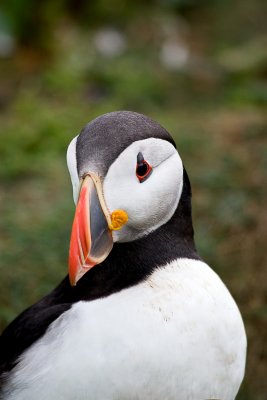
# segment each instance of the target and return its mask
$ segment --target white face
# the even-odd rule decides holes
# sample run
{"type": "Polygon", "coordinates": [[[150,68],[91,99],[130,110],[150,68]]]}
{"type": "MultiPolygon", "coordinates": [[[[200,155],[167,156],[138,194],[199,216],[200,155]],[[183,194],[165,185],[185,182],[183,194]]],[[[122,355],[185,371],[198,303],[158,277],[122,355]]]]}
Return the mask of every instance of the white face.
{"type": "MultiPolygon", "coordinates": [[[[183,183],[183,167],[181,159],[173,145],[166,141],[160,139],[151,138],[143,140],[137,141],[133,143],[123,151],[110,167],[103,181],[103,193],[106,204],[110,212],[119,209],[126,210],[129,220],[119,231],[113,231],[113,238],[115,242],[126,242],[131,241],[146,235],[167,222],[173,215],[177,207],[181,195],[183,183]],[[136,175],[137,154],[141,152],[145,160],[152,168],[152,172],[148,178],[141,183],[136,175]]],[[[67,158],[73,186],[74,200],[77,200],[78,183],[79,181],[76,166],[76,159],[72,156],[73,152],[69,148],[67,158]]]]}
{"type": "Polygon", "coordinates": [[[129,219],[126,225],[119,230],[113,232],[114,241],[122,242],[131,241],[147,234],[165,223],[170,219],[177,207],[181,195],[183,178],[183,169],[182,162],[174,146],[165,140],[150,138],[132,143],[129,147],[125,149],[110,167],[103,184],[104,197],[108,208],[111,212],[117,209],[122,209],[127,212],[129,219]],[[137,154],[141,152],[145,160],[149,163],[152,168],[152,173],[146,180],[140,183],[136,175],[137,154]]]}

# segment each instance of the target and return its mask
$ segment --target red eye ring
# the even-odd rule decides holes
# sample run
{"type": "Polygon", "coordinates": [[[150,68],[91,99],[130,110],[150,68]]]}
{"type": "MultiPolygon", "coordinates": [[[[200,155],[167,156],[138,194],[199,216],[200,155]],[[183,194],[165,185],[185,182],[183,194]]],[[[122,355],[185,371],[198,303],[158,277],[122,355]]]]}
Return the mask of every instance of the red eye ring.
{"type": "Polygon", "coordinates": [[[137,163],[136,168],[136,175],[140,183],[144,182],[151,174],[152,172],[152,168],[150,164],[145,160],[144,159],[139,163],[137,163]]]}

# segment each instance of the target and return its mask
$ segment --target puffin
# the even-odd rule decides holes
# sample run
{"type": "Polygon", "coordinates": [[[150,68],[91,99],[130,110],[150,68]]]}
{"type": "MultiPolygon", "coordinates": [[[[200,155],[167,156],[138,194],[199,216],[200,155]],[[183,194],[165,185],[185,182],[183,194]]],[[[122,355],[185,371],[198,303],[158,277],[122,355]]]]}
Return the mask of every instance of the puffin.
{"type": "Polygon", "coordinates": [[[68,276],[50,293],[20,314],[2,333],[0,341],[0,400],[162,400],[234,400],[244,377],[246,358],[246,334],[240,312],[232,296],[217,274],[202,260],[196,249],[192,222],[190,181],[172,137],[161,125],[144,115],[128,111],[119,111],[101,115],[86,125],[71,142],[67,151],[67,159],[76,207],[70,241],[68,276]]]}

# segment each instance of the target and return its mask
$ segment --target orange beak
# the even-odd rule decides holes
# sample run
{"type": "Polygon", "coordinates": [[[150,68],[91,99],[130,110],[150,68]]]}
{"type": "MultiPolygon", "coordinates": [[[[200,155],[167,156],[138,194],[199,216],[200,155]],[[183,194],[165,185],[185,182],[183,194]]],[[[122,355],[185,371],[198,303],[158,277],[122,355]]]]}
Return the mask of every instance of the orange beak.
{"type": "Polygon", "coordinates": [[[116,229],[120,229],[123,224],[129,220],[127,214],[121,210],[114,211],[111,215],[107,209],[103,196],[101,183],[99,177],[93,174],[87,174],[82,182],[71,234],[69,254],[69,275],[71,286],[76,285],[79,279],[94,266],[104,261],[113,248],[112,230],[116,229]]]}

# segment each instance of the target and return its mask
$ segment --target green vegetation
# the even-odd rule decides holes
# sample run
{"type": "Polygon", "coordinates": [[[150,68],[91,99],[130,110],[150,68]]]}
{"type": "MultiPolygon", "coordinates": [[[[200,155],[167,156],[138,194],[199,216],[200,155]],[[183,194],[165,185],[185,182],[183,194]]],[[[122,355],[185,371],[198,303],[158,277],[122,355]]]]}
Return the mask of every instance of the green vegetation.
{"type": "Polygon", "coordinates": [[[267,129],[267,32],[266,25],[267,3],[261,0],[215,1],[172,0],[164,1],[132,2],[125,0],[83,2],[79,1],[41,2],[8,0],[3,2],[0,12],[0,39],[3,32],[9,39],[9,45],[4,50],[0,40],[0,76],[1,81],[0,98],[1,126],[0,155],[0,232],[0,271],[1,277],[0,306],[0,325],[1,329],[21,311],[53,288],[66,273],[69,238],[74,208],[70,183],[65,162],[66,146],[86,123],[99,114],[120,109],[128,109],[144,113],[157,120],[173,134],[190,177],[193,190],[194,222],[197,246],[201,255],[219,274],[230,289],[240,307],[245,323],[249,340],[247,375],[237,400],[267,400],[267,352],[266,253],[267,215],[266,211],[267,129]],[[108,44],[111,36],[113,45],[108,44]]]}

